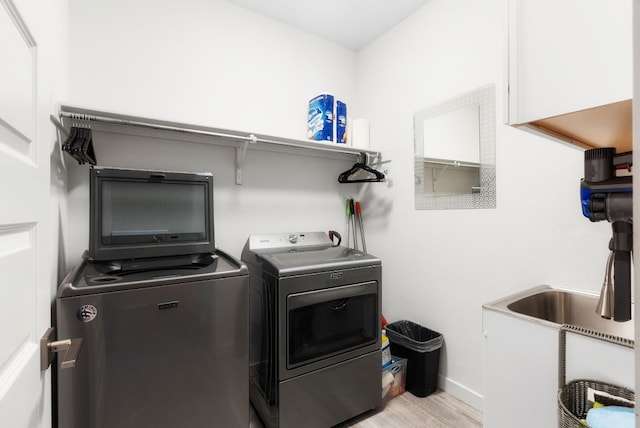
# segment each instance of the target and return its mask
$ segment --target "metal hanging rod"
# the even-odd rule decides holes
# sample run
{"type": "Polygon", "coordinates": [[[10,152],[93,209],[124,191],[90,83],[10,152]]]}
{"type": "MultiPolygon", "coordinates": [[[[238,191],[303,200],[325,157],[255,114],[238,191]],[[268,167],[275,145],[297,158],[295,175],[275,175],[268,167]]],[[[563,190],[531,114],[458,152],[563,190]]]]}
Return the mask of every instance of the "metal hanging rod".
{"type": "Polygon", "coordinates": [[[246,141],[252,143],[257,141],[252,135],[246,136],[210,131],[196,129],[169,125],[157,124],[149,122],[111,118],[102,116],[99,116],[62,111],[59,116],[82,121],[92,121],[110,124],[132,126],[156,130],[177,132],[189,134],[209,136],[221,138],[226,138],[246,141]]]}
{"type": "Polygon", "coordinates": [[[58,118],[51,114],[50,117],[51,122],[52,122],[57,129],[64,135],[67,136],[69,135],[69,131],[67,131],[67,130],[58,119],[58,118]]]}
{"type": "Polygon", "coordinates": [[[442,165],[446,167],[452,166],[453,167],[459,167],[476,168],[480,167],[480,163],[468,162],[465,161],[447,160],[431,158],[424,157],[424,163],[438,165],[442,165]]]}

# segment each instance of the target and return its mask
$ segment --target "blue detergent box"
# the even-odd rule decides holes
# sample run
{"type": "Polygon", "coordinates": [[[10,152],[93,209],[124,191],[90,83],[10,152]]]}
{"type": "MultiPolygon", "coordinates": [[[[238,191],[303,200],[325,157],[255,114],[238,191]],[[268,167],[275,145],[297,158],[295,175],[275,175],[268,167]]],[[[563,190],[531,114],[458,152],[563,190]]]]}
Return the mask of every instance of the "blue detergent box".
{"type": "Polygon", "coordinates": [[[336,104],[336,143],[341,144],[346,144],[347,140],[346,127],[347,129],[347,107],[345,103],[337,99],[336,104]]]}
{"type": "Polygon", "coordinates": [[[312,140],[321,141],[334,141],[334,96],[330,94],[320,94],[309,101],[308,122],[308,133],[307,137],[312,140]]]}

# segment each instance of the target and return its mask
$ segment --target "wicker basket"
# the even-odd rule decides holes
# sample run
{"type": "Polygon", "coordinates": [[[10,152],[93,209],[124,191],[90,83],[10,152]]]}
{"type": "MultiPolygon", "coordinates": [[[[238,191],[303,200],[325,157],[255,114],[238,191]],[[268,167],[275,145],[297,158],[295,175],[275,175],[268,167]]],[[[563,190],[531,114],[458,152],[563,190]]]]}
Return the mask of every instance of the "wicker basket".
{"type": "Polygon", "coordinates": [[[634,402],[635,398],[634,392],[629,389],[593,380],[581,379],[566,382],[566,332],[568,331],[627,347],[634,347],[634,341],[592,331],[569,325],[563,325],[560,331],[559,350],[559,375],[558,408],[558,428],[582,428],[586,426],[581,420],[585,419],[588,412],[593,405],[588,399],[588,389],[592,389],[610,394],[634,402]]]}
{"type": "Polygon", "coordinates": [[[592,380],[581,379],[572,381],[563,386],[558,393],[558,424],[559,428],[583,428],[586,426],[580,421],[586,418],[587,413],[593,404],[588,401],[587,392],[589,388],[608,393],[612,395],[634,401],[634,392],[628,389],[605,383],[592,380]]]}

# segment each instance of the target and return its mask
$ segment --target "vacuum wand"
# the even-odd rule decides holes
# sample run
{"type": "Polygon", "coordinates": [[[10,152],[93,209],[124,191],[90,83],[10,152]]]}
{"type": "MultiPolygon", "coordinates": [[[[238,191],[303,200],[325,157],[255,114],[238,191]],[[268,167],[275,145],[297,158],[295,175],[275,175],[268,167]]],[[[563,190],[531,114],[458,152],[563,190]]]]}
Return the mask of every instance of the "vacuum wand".
{"type": "Polygon", "coordinates": [[[612,223],[613,236],[610,242],[610,248],[614,255],[613,265],[614,267],[614,304],[613,317],[615,321],[627,321],[631,319],[631,260],[633,229],[632,223],[627,221],[616,221],[612,223]]]}

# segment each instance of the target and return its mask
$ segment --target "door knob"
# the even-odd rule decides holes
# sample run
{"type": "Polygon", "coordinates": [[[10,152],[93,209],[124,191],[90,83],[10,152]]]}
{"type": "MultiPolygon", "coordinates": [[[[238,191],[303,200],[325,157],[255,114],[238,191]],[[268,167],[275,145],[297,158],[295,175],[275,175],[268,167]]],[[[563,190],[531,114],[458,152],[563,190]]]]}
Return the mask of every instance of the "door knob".
{"type": "Polygon", "coordinates": [[[52,340],[55,335],[55,328],[51,327],[45,333],[41,339],[41,370],[46,370],[51,363],[56,353],[61,352],[65,352],[62,360],[60,366],[61,369],[65,369],[75,367],[79,352],[82,345],[83,338],[66,339],[56,341],[52,340]]]}

